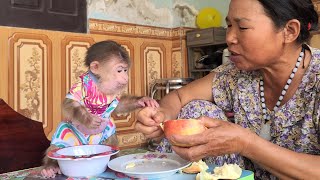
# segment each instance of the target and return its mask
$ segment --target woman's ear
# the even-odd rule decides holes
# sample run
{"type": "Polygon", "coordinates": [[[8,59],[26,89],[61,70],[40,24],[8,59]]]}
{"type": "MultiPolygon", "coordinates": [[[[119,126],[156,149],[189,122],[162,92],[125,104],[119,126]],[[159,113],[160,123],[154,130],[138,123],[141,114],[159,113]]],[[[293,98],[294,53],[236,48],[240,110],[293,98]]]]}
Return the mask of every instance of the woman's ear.
{"type": "Polygon", "coordinates": [[[293,19],[288,21],[284,28],[284,39],[285,43],[290,43],[295,41],[298,37],[300,33],[300,23],[297,19],[293,19]]]}
{"type": "Polygon", "coordinates": [[[99,74],[99,69],[100,63],[97,61],[93,61],[90,63],[90,67],[89,67],[91,72],[95,74],[99,74]]]}

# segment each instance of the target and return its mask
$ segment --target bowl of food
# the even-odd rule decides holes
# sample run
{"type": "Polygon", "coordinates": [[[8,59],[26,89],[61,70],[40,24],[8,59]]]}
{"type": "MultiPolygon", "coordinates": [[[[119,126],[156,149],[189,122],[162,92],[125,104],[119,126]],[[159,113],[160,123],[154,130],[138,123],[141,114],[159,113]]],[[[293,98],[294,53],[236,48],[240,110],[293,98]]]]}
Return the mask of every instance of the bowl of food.
{"type": "Polygon", "coordinates": [[[174,135],[193,135],[198,134],[203,132],[207,129],[203,124],[201,121],[194,119],[179,119],[175,120],[168,120],[163,123],[163,129],[166,137],[170,142],[172,145],[184,147],[188,147],[190,145],[184,144],[179,144],[171,140],[171,136],[174,135]]]}
{"type": "Polygon", "coordinates": [[[63,174],[69,177],[87,177],[96,176],[102,173],[106,170],[108,164],[111,156],[117,154],[120,150],[116,147],[104,145],[79,145],[81,146],[76,146],[59,149],[55,149],[48,152],[47,156],[52,159],[57,160],[61,171],[63,174]]]}

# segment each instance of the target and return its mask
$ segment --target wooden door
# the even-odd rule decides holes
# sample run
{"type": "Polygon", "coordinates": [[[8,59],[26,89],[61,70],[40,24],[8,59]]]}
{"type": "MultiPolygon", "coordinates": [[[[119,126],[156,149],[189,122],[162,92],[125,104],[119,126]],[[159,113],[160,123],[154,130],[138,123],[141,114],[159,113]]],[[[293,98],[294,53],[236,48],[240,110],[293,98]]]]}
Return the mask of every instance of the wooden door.
{"type": "Polygon", "coordinates": [[[86,32],[87,24],[87,13],[86,0],[0,0],[0,25],[5,26],[24,27],[29,28],[44,29],[64,31],[79,32],[86,32]]]}

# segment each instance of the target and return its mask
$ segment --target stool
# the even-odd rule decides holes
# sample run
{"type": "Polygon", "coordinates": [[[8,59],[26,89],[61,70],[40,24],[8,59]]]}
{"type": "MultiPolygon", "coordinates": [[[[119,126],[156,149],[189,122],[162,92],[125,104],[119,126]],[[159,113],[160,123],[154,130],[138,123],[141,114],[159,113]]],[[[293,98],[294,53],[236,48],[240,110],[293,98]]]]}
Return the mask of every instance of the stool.
{"type": "Polygon", "coordinates": [[[152,85],[151,86],[150,93],[150,97],[153,98],[154,98],[155,93],[159,90],[165,90],[166,95],[167,94],[172,90],[178,89],[194,80],[193,78],[164,78],[162,79],[156,79],[152,85]]]}

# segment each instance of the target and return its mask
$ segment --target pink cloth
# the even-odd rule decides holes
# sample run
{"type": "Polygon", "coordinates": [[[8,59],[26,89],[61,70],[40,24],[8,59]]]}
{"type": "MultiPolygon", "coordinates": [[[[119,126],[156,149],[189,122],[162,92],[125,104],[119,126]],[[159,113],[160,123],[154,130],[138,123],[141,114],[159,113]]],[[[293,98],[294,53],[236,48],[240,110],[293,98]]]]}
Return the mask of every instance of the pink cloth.
{"type": "Polygon", "coordinates": [[[119,102],[119,95],[109,96],[104,95],[103,93],[99,91],[96,84],[98,81],[92,73],[89,71],[80,76],[80,81],[74,84],[66,96],[66,98],[72,99],[78,102],[85,107],[87,111],[93,115],[101,118],[102,122],[99,128],[93,129],[88,128],[82,124],[78,121],[72,119],[72,124],[80,131],[85,134],[96,134],[101,132],[106,129],[110,130],[115,129],[115,124],[110,118],[111,114],[118,104],[119,102]]]}

